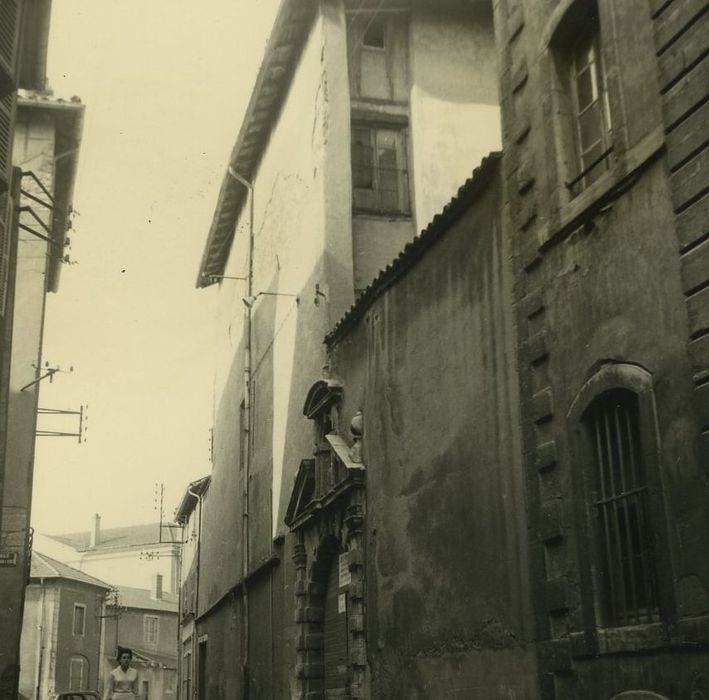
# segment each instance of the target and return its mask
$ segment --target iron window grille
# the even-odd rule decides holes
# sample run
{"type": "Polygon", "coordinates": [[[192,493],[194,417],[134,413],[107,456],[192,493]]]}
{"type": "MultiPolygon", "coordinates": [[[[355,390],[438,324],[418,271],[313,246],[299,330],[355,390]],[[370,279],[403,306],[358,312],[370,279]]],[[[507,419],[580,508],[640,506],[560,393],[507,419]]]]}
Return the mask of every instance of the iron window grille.
{"type": "Polygon", "coordinates": [[[641,443],[638,396],[628,389],[613,389],[600,395],[587,410],[585,418],[593,444],[595,462],[593,507],[599,558],[603,613],[607,626],[625,626],[659,621],[656,550],[650,515],[650,491],[641,443]]]}
{"type": "Polygon", "coordinates": [[[613,150],[612,141],[612,131],[606,78],[600,48],[600,35],[597,25],[581,39],[571,49],[571,85],[577,157],[577,175],[566,184],[573,194],[577,194],[597,180],[608,167],[609,157],[613,150]]]}
{"type": "Polygon", "coordinates": [[[407,129],[389,127],[354,125],[352,129],[352,166],[353,188],[353,210],[361,212],[410,215],[409,181],[407,158],[407,129]]]}

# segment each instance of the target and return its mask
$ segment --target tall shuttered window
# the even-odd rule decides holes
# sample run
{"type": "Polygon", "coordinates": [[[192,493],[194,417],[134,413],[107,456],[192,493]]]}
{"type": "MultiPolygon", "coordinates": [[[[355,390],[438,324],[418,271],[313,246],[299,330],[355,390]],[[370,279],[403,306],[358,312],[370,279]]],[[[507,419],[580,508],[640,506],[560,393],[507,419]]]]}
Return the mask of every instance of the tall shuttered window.
{"type": "Polygon", "coordinates": [[[642,448],[638,396],[628,389],[613,389],[603,393],[592,402],[584,416],[593,447],[593,506],[602,612],[606,626],[622,626],[659,621],[656,550],[650,511],[650,487],[642,448]]]}
{"type": "Polygon", "coordinates": [[[14,83],[17,70],[17,61],[21,21],[21,0],[1,0],[0,5],[0,72],[5,73],[5,82],[14,83]]]}

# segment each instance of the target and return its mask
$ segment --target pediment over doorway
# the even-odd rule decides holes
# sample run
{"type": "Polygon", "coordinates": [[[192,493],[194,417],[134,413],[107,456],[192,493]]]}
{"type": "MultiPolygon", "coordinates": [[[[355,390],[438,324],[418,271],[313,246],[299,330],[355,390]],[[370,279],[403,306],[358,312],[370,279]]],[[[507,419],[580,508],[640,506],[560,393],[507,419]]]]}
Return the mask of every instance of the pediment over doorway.
{"type": "Polygon", "coordinates": [[[289,527],[301,515],[312,501],[315,494],[315,459],[302,459],[295,480],[295,481],[284,520],[289,527]]]}

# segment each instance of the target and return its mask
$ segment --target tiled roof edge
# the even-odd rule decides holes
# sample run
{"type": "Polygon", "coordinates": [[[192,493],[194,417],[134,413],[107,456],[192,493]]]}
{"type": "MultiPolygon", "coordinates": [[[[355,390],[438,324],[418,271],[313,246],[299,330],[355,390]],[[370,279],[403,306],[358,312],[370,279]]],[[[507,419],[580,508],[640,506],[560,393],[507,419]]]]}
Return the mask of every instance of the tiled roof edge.
{"type": "Polygon", "coordinates": [[[390,264],[383,268],[326,336],[324,342],[329,348],[336,344],[363,315],[375,300],[390,286],[411,268],[433,245],[445,235],[452,224],[456,221],[487,187],[490,181],[490,176],[494,171],[502,157],[502,152],[494,151],[482,160],[480,164],[439,214],[436,214],[428,226],[409,243],[390,264]]]}
{"type": "Polygon", "coordinates": [[[229,173],[232,168],[236,169],[242,177],[252,180],[270,140],[271,132],[277,123],[311,26],[316,16],[317,3],[312,0],[282,0],[280,4],[242,123],[220,189],[214,213],[200,263],[196,287],[201,288],[212,284],[216,281],[210,276],[223,274],[240,214],[246,198],[244,187],[229,173]],[[274,65],[274,56],[283,42],[287,47],[290,41],[292,52],[285,65],[274,65]],[[264,98],[269,80],[278,81],[278,86],[273,97],[264,98]],[[272,110],[272,120],[270,115],[262,125],[255,115],[265,109],[272,110]],[[242,155],[248,164],[247,168],[239,167],[242,155]],[[253,136],[253,142],[250,146],[247,141],[253,136]],[[267,109],[263,105],[264,100],[269,103],[267,109]]]}

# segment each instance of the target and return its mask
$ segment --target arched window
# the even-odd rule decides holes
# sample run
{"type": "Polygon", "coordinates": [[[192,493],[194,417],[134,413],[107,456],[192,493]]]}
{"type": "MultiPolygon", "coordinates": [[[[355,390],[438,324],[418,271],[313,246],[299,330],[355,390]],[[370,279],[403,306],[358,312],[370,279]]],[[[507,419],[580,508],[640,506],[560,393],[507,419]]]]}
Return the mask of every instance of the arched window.
{"type": "Polygon", "coordinates": [[[580,497],[576,501],[576,513],[585,526],[578,534],[580,584],[588,621],[596,627],[609,628],[642,625],[668,621],[676,614],[666,515],[663,500],[661,451],[652,375],[640,366],[625,363],[607,362],[595,371],[581,388],[568,413],[574,436],[572,443],[577,468],[574,472],[574,481],[580,497]]]}
{"type": "Polygon", "coordinates": [[[638,397],[633,391],[623,388],[615,388],[604,392],[595,398],[584,413],[583,420],[590,434],[593,456],[592,492],[594,529],[600,563],[598,567],[603,589],[603,613],[606,625],[613,626],[636,624],[659,620],[656,549],[648,499],[650,488],[643,452],[638,397]]]}

